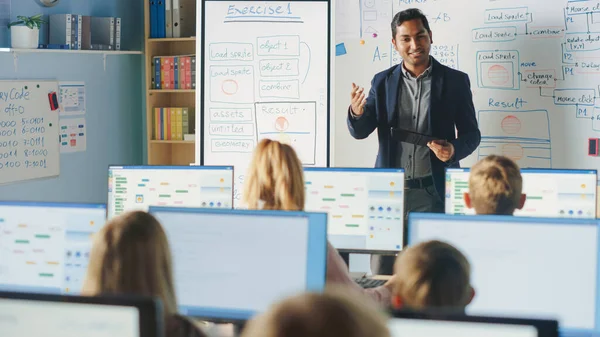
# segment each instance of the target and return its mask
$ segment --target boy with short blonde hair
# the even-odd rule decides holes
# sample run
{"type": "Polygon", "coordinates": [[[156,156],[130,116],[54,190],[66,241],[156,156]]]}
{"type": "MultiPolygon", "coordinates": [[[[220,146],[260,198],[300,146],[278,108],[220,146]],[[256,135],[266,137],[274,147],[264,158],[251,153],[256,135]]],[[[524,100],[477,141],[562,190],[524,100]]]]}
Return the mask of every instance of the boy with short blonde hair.
{"type": "Polygon", "coordinates": [[[522,209],[526,199],[526,195],[522,193],[522,179],[519,167],[514,161],[509,158],[502,156],[490,155],[481,160],[471,168],[469,183],[469,192],[464,194],[465,205],[469,208],[474,208],[477,214],[512,215],[516,209],[522,209]]]}
{"type": "Polygon", "coordinates": [[[448,243],[434,240],[408,247],[401,252],[396,261],[394,271],[394,286],[392,303],[395,309],[406,308],[416,310],[436,308],[440,309],[455,310],[463,312],[465,307],[471,302],[475,294],[474,290],[470,284],[470,264],[466,257],[457,249],[448,243]]]}

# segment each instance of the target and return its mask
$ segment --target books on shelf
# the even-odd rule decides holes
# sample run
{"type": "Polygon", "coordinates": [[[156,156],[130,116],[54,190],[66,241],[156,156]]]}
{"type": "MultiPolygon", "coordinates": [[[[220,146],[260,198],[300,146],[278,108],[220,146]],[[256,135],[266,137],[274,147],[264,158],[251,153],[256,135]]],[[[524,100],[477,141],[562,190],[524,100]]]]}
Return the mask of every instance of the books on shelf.
{"type": "Polygon", "coordinates": [[[152,67],[151,86],[152,89],[164,89],[168,90],[179,89],[196,89],[196,59],[195,55],[181,55],[179,56],[157,56],[153,57],[152,67]]]}
{"type": "Polygon", "coordinates": [[[186,140],[183,136],[194,132],[194,109],[187,107],[155,107],[153,113],[153,140],[186,140]]]}

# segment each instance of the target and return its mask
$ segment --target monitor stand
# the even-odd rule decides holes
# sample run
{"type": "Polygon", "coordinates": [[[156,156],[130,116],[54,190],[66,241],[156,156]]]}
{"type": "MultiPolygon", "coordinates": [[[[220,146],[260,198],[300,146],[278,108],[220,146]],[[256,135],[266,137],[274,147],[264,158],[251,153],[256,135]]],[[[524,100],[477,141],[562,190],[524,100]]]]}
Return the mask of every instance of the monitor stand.
{"type": "Polygon", "coordinates": [[[365,272],[350,272],[349,265],[350,267],[350,253],[340,252],[339,253],[340,255],[344,261],[349,272],[351,278],[353,279],[357,279],[365,277],[368,274],[365,272]]]}
{"type": "Polygon", "coordinates": [[[349,269],[350,263],[350,253],[339,252],[340,256],[341,256],[345,263],[347,268],[349,269]]]}
{"type": "MultiPolygon", "coordinates": [[[[375,271],[377,275],[393,275],[394,263],[395,263],[396,255],[384,255],[374,254],[377,256],[376,260],[378,264],[375,268],[371,267],[371,269],[375,271]]],[[[350,253],[340,252],[340,255],[346,264],[348,271],[350,264],[350,253]]],[[[373,254],[365,254],[373,256],[373,254]]]]}
{"type": "Polygon", "coordinates": [[[241,322],[243,323],[234,323],[233,326],[234,331],[233,332],[233,336],[237,337],[241,335],[245,326],[245,323],[241,322]]]}

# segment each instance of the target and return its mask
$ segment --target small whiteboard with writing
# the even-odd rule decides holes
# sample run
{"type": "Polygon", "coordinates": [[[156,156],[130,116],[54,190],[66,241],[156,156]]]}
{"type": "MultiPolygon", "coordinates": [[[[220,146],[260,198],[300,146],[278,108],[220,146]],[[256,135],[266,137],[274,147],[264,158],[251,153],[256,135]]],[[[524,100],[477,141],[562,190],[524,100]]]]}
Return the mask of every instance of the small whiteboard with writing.
{"type": "Polygon", "coordinates": [[[202,8],[202,41],[197,54],[204,57],[201,63],[202,75],[201,106],[203,127],[203,163],[209,165],[235,165],[235,204],[240,205],[242,185],[254,148],[261,139],[274,139],[293,146],[304,166],[327,166],[329,151],[328,137],[329,105],[329,1],[236,1],[204,0],[202,8]]]}
{"type": "Polygon", "coordinates": [[[58,140],[59,118],[58,99],[51,106],[51,100],[56,94],[58,90],[58,83],[54,81],[43,81],[29,80],[27,81],[0,81],[0,184],[59,175],[59,144],[58,140]]]}

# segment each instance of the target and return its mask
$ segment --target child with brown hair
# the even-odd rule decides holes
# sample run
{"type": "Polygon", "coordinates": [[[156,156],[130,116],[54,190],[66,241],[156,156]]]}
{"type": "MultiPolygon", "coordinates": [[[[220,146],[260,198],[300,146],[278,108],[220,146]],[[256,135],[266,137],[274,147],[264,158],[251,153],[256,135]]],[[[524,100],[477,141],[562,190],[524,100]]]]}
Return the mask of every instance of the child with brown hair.
{"type": "Polygon", "coordinates": [[[490,155],[481,160],[471,168],[469,180],[469,192],[464,194],[465,205],[469,208],[474,208],[477,214],[512,215],[516,209],[522,209],[526,199],[526,195],[522,193],[522,178],[519,167],[514,161],[507,157],[502,156],[490,155]]]}
{"type": "Polygon", "coordinates": [[[309,293],[298,295],[284,300],[274,305],[265,313],[251,320],[240,337],[380,337],[390,337],[385,315],[369,302],[365,302],[338,289],[328,289],[324,294],[309,293]]]}
{"type": "Polygon", "coordinates": [[[416,310],[431,308],[453,310],[464,312],[464,308],[469,304],[475,295],[474,290],[470,284],[470,264],[464,255],[450,244],[434,240],[407,247],[400,253],[396,261],[394,270],[396,277],[392,300],[394,308],[398,309],[405,308],[416,310]]]}

